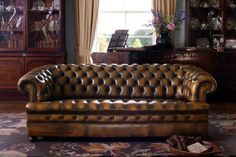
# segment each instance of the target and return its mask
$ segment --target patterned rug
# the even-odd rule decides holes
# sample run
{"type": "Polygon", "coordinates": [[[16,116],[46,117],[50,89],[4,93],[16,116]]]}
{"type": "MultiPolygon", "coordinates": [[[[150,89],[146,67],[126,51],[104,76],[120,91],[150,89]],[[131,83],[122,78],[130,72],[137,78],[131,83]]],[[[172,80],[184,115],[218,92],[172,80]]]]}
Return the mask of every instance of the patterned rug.
{"type": "Polygon", "coordinates": [[[210,124],[218,128],[219,132],[223,134],[232,135],[236,135],[236,114],[232,114],[228,113],[228,114],[223,113],[225,114],[219,113],[210,113],[209,116],[209,124],[210,124]]]}
{"type": "MultiPolygon", "coordinates": [[[[134,139],[126,141],[119,140],[117,143],[117,139],[115,140],[106,140],[104,141],[95,139],[91,140],[77,139],[73,138],[60,139],[59,141],[55,139],[51,139],[43,140],[35,142],[29,142],[27,135],[26,128],[26,117],[25,113],[0,113],[0,157],[13,157],[40,156],[63,157],[83,157],[87,156],[91,157],[104,156],[130,157],[137,156],[142,157],[165,156],[176,156],[171,153],[169,148],[164,139],[156,141],[155,140],[147,141],[134,140],[134,139]]],[[[213,115],[209,118],[215,120],[210,122],[215,125],[222,124],[218,122],[223,116],[213,115]]],[[[222,128],[229,125],[219,125],[220,128],[222,128]]],[[[235,132],[235,128],[233,129],[229,127],[225,129],[229,128],[235,132]]],[[[229,131],[225,132],[233,133],[229,131]]],[[[234,118],[235,121],[235,115],[234,118]]],[[[229,120],[229,118],[226,119],[229,120]]]]}

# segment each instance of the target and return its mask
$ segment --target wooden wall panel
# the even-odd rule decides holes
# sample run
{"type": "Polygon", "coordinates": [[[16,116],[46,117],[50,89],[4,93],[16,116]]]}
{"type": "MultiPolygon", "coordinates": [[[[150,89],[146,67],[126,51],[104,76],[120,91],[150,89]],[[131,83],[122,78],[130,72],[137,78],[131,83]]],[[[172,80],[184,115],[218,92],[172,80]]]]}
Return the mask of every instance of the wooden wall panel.
{"type": "Polygon", "coordinates": [[[52,64],[63,63],[62,59],[63,61],[62,57],[58,57],[54,56],[56,57],[26,57],[25,60],[25,73],[26,73],[31,70],[37,67],[44,66],[42,65],[52,64]]]}
{"type": "Polygon", "coordinates": [[[11,100],[27,100],[28,96],[20,94],[17,89],[17,83],[20,78],[26,73],[30,70],[37,67],[48,64],[59,64],[64,63],[64,56],[62,55],[52,56],[54,55],[48,55],[34,54],[27,56],[28,54],[22,56],[22,54],[18,53],[7,53],[3,54],[0,54],[0,101],[11,100]]]}
{"type": "Polygon", "coordinates": [[[1,75],[0,82],[0,89],[17,89],[17,84],[18,80],[23,74],[24,73],[23,58],[19,57],[3,57],[5,58],[0,58],[0,77],[1,75]]]}

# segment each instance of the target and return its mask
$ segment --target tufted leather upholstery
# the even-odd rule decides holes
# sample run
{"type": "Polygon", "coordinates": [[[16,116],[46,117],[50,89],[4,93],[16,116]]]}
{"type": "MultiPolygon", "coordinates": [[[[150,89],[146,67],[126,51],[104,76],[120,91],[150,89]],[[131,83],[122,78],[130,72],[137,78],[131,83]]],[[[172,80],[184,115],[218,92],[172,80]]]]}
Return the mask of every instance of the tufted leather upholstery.
{"type": "Polygon", "coordinates": [[[124,65],[120,66],[115,64],[111,65],[74,65],[70,64],[68,65],[63,65],[47,66],[36,69],[30,72],[19,80],[19,90],[32,90],[26,88],[32,88],[35,93],[30,97],[32,101],[39,101],[63,99],[74,98],[123,98],[154,98],[183,99],[187,101],[205,101],[205,96],[198,92],[204,87],[206,92],[213,92],[216,88],[216,82],[209,74],[196,67],[188,65],[184,66],[177,64],[172,65],[168,64],[138,65],[124,65]],[[25,84],[31,85],[31,87],[24,87],[25,84]]]}
{"type": "Polygon", "coordinates": [[[166,136],[178,132],[190,134],[207,134],[207,113],[209,105],[206,102],[206,94],[215,91],[216,87],[216,82],[210,74],[197,67],[190,65],[170,64],[118,65],[114,64],[108,65],[104,64],[98,65],[84,65],[63,64],[59,65],[48,65],[32,70],[21,78],[18,83],[18,87],[20,91],[28,93],[30,102],[26,105],[28,116],[28,132],[29,136],[125,136],[166,136]],[[136,134],[129,132],[123,132],[135,124],[138,129],[143,126],[142,132],[136,134]],[[72,125],[62,130],[58,122],[72,125]],[[94,133],[94,129],[100,129],[103,128],[103,133],[98,134],[94,133]],[[40,131],[39,124],[47,128],[45,132],[40,131]],[[81,131],[75,133],[80,127],[81,131]],[[181,123],[176,126],[176,122],[181,123]],[[171,129],[167,131],[163,128],[171,129]],[[50,132],[54,129],[54,133],[50,132]],[[113,135],[110,131],[114,131],[113,135]],[[143,123],[147,125],[140,125],[143,123]]]}

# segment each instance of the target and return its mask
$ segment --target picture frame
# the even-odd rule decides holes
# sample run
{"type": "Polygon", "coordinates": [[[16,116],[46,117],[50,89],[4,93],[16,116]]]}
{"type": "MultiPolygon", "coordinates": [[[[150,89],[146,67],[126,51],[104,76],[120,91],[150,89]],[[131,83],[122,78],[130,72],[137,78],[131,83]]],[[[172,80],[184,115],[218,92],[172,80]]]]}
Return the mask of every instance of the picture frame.
{"type": "Polygon", "coordinates": [[[213,49],[218,49],[216,48],[222,47],[223,49],[224,45],[224,35],[222,34],[213,34],[212,45],[213,45],[213,49]]]}

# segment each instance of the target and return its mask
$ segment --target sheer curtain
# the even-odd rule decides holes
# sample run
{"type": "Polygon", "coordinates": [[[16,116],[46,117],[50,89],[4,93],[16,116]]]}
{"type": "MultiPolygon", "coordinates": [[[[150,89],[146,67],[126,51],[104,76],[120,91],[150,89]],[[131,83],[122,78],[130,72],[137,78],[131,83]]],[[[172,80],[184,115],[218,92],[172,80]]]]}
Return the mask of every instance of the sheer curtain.
{"type": "Polygon", "coordinates": [[[97,22],[98,13],[99,5],[99,0],[75,0],[75,15],[76,31],[77,41],[76,46],[77,60],[76,58],[77,64],[90,63],[92,62],[91,58],[91,54],[93,42],[95,37],[95,33],[97,22]]]}
{"type": "Polygon", "coordinates": [[[176,10],[176,0],[153,0],[152,5],[152,10],[153,8],[156,12],[157,10],[159,11],[166,15],[171,16],[169,15],[173,15],[174,17],[176,10]]]}

